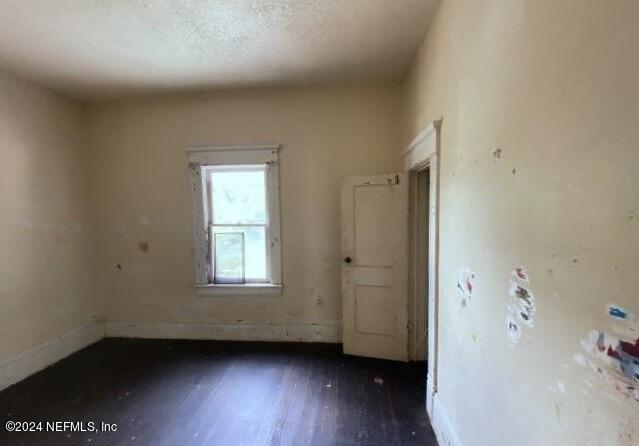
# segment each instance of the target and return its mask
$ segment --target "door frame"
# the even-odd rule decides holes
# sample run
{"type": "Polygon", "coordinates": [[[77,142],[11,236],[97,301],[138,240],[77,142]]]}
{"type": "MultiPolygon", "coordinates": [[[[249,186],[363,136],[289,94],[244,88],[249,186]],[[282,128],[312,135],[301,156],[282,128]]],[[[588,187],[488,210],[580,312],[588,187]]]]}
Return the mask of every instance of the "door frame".
{"type": "MultiPolygon", "coordinates": [[[[428,256],[427,283],[428,293],[427,316],[428,350],[427,354],[428,364],[426,391],[426,407],[429,417],[433,419],[433,402],[437,393],[438,373],[438,354],[439,288],[438,284],[439,270],[439,185],[440,131],[442,118],[428,124],[407,147],[403,154],[405,171],[409,172],[411,184],[411,191],[410,204],[415,204],[417,188],[417,174],[422,171],[428,169],[429,174],[428,256]]],[[[421,287],[415,286],[420,277],[424,278],[424,267],[414,254],[409,259],[409,277],[413,278],[409,299],[414,302],[424,297],[416,295],[421,287]]],[[[409,234],[409,240],[414,241],[418,239],[418,227],[412,223],[409,234]]],[[[411,215],[411,221],[414,222],[414,216],[411,215]]]]}

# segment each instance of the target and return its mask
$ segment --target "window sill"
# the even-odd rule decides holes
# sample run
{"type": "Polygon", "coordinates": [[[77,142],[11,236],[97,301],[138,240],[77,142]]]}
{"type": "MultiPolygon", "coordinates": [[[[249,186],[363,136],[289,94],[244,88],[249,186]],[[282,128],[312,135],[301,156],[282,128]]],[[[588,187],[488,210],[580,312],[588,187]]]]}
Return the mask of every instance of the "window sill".
{"type": "Polygon", "coordinates": [[[197,295],[237,296],[235,295],[281,295],[283,287],[277,284],[243,284],[239,285],[229,284],[209,284],[205,285],[196,285],[197,295]]]}

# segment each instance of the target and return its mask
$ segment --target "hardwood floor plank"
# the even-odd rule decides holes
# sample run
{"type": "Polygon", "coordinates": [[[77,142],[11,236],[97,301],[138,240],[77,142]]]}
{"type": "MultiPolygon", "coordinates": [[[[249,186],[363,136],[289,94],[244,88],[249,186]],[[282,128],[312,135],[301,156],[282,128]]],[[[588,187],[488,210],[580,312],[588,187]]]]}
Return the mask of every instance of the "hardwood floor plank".
{"type": "Polygon", "coordinates": [[[424,409],[424,364],[408,364],[341,355],[340,345],[323,344],[264,343],[200,341],[104,339],[0,393],[0,445],[165,445],[169,446],[236,445],[437,445],[424,409]],[[116,432],[31,432],[9,433],[2,427],[8,421],[41,421],[104,422],[117,424],[116,432]]]}

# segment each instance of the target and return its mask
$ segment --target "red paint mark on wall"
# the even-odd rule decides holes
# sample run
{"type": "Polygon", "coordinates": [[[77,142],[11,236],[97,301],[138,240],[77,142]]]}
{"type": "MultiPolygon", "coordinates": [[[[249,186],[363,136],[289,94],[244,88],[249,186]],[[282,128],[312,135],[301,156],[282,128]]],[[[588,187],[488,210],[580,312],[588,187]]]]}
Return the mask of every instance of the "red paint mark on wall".
{"type": "Polygon", "coordinates": [[[462,267],[459,272],[459,275],[457,285],[458,290],[462,298],[462,306],[466,306],[471,300],[473,293],[475,289],[475,273],[470,271],[470,268],[462,267]]]}
{"type": "MultiPolygon", "coordinates": [[[[627,312],[623,314],[617,312],[609,313],[610,308],[622,308],[615,305],[608,305],[607,311],[612,319],[623,325],[614,325],[613,329],[627,334],[618,336],[604,330],[592,330],[581,342],[585,351],[591,355],[587,363],[607,383],[619,393],[639,402],[639,338],[632,334],[635,330],[635,319],[622,316],[632,313],[627,312]],[[633,335],[629,340],[628,335],[633,335]]],[[[582,365],[587,364],[584,359],[582,365]]]]}

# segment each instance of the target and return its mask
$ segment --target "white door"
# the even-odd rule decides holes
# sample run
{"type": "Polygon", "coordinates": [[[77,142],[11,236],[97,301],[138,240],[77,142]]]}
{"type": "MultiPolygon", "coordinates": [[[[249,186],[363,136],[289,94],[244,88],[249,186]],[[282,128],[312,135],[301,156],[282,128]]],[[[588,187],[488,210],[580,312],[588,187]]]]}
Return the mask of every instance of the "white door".
{"type": "Polygon", "coordinates": [[[407,273],[408,179],[405,173],[373,176],[349,177],[342,182],[342,284],[343,308],[343,347],[346,354],[406,361],[408,349],[407,308],[407,273]]]}

